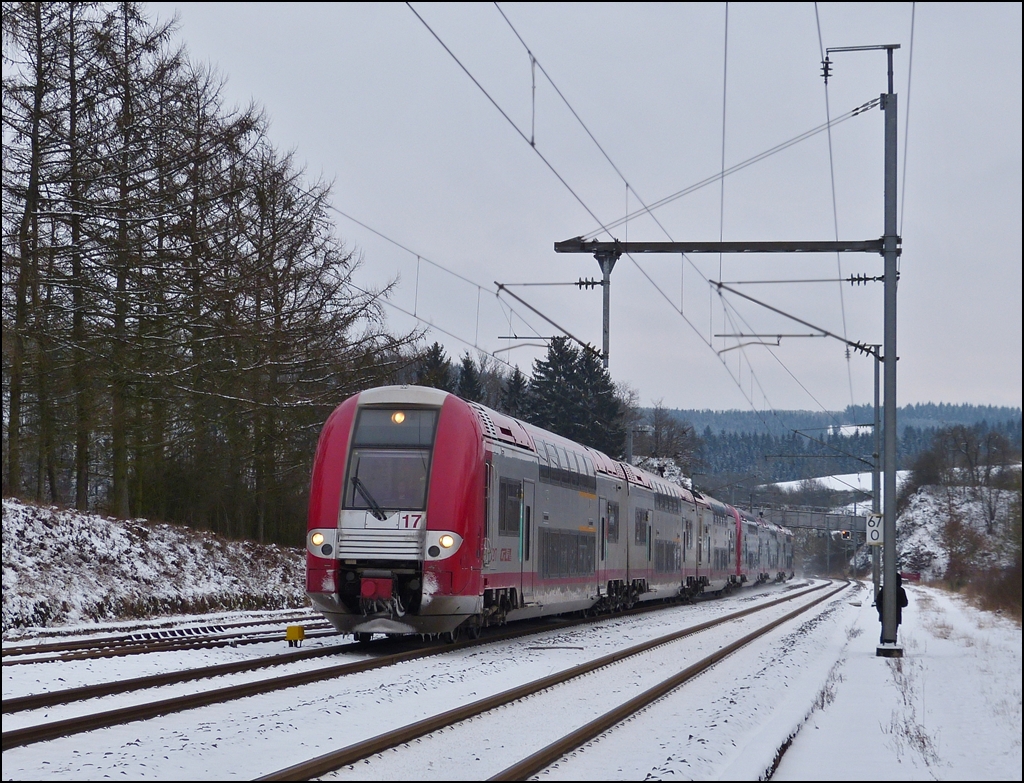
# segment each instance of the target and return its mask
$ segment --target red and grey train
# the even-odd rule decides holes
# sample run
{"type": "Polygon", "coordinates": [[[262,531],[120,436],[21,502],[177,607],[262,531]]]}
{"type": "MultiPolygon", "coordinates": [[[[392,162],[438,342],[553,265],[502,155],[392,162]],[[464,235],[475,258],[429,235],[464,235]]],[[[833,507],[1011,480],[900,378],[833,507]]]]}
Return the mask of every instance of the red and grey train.
{"type": "Polygon", "coordinates": [[[307,594],[338,631],[365,640],[375,633],[455,636],[463,629],[474,634],[486,625],[571,611],[614,610],[641,602],[720,591],[729,586],[792,576],[792,533],[698,492],[687,489],[560,436],[437,389],[415,386],[390,386],[367,390],[347,399],[329,417],[320,436],[312,472],[307,538],[307,594]]]}

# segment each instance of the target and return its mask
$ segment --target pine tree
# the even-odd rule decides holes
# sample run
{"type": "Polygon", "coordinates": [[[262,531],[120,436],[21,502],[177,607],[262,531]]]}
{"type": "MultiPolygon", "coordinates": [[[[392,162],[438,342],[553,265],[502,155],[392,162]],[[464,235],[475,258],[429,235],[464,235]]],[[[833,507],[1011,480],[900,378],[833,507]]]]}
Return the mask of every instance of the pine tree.
{"type": "Polygon", "coordinates": [[[528,406],[528,381],[517,366],[516,366],[503,384],[500,397],[500,409],[509,415],[518,418],[523,418],[526,414],[528,406]]]}
{"type": "Polygon", "coordinates": [[[431,347],[426,350],[421,359],[416,374],[415,384],[441,389],[450,392],[454,390],[451,378],[452,372],[451,364],[439,342],[435,342],[431,347]]]}
{"type": "Polygon", "coordinates": [[[481,383],[481,378],[475,362],[467,350],[462,359],[459,371],[459,376],[456,388],[456,394],[466,400],[476,402],[481,402],[483,398],[483,389],[481,383]]]}
{"type": "Polygon", "coordinates": [[[535,360],[529,388],[529,402],[526,413],[527,420],[536,425],[570,438],[574,438],[576,427],[574,398],[576,394],[575,381],[576,367],[579,357],[578,351],[565,338],[557,337],[550,341],[546,358],[535,360]]]}
{"type": "Polygon", "coordinates": [[[580,432],[578,438],[582,443],[598,449],[614,457],[618,457],[624,454],[626,434],[623,419],[623,407],[615,392],[615,388],[609,373],[596,352],[581,350],[577,365],[577,377],[580,432]]]}
{"type": "Polygon", "coordinates": [[[533,374],[530,383],[526,418],[533,423],[581,443],[601,450],[616,458],[623,453],[625,442],[625,430],[622,418],[623,408],[610,377],[596,353],[572,346],[566,338],[554,338],[549,346],[546,359],[535,361],[533,374]]]}

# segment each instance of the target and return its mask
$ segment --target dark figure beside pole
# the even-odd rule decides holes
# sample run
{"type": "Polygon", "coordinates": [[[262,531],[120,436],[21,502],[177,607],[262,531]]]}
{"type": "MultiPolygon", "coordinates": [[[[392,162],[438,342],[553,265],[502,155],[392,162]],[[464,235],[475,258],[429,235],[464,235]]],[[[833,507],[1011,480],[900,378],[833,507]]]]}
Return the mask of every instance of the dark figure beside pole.
{"type": "MultiPolygon", "coordinates": [[[[908,599],[906,591],[902,586],[902,577],[898,572],[896,575],[896,595],[897,599],[896,616],[896,622],[897,630],[902,621],[902,608],[908,606],[908,599]]],[[[884,623],[883,605],[884,587],[876,595],[875,602],[878,613],[880,623],[884,623]]],[[[885,643],[883,627],[880,637],[880,643],[885,643]]]]}

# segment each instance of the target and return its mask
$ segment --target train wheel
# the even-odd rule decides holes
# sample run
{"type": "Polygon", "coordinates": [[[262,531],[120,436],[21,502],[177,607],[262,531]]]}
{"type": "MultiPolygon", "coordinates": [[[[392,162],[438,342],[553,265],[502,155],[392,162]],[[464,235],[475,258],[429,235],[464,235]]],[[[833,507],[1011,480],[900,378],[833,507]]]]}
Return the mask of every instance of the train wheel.
{"type": "Polygon", "coordinates": [[[368,643],[372,637],[372,633],[364,632],[358,632],[353,634],[354,640],[359,643],[362,644],[368,643]]]}

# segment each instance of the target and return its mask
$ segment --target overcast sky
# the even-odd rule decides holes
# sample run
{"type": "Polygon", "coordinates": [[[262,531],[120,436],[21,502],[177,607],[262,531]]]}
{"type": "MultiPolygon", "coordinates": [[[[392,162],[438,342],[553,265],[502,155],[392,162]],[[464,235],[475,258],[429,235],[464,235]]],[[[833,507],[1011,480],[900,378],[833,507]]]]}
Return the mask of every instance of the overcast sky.
{"type": "MultiPolygon", "coordinates": [[[[229,103],[258,102],[271,120],[271,139],[306,167],[309,177],[332,181],[334,206],[407,250],[338,214],[338,233],[364,260],[357,279],[368,286],[399,278],[387,317],[395,330],[418,325],[398,307],[438,326],[430,332],[456,358],[474,346],[492,352],[558,331],[511,298],[496,299],[494,283],[569,282],[601,273],[592,256],[554,254],[553,242],[599,231],[602,225],[712,176],[728,168],[826,122],[826,92],[820,74],[821,47],[899,43],[894,62],[899,121],[902,258],[898,309],[899,401],[1022,405],[1021,4],[918,5],[911,48],[912,4],[832,5],[796,4],[729,4],[705,4],[501,4],[507,21],[493,4],[412,4],[424,22],[406,5],[151,3],[158,18],[179,17],[179,37],[194,58],[219,68],[229,103]],[[538,61],[532,102],[531,59],[509,21],[538,61]],[[585,130],[541,71],[542,67],[585,124],[585,130]],[[417,259],[417,254],[459,274],[472,284],[417,259]]],[[[854,286],[834,282],[841,275],[883,273],[879,255],[791,257],[623,256],[612,273],[610,371],[639,392],[641,403],[683,408],[836,409],[872,401],[873,362],[831,339],[785,338],[769,347],[717,336],[728,333],[806,334],[811,330],[734,295],[714,293],[706,280],[740,281],[829,279],[824,283],[744,284],[736,288],[819,327],[864,343],[883,342],[882,284],[854,286]]],[[[831,128],[835,201],[825,132],[656,210],[611,230],[614,237],[638,241],[835,239],[876,239],[883,231],[883,113],[876,108],[831,128]]],[[[601,347],[601,291],[560,286],[511,289],[576,337],[601,347]]],[[[834,55],[827,105],[834,119],[886,91],[886,55],[878,51],[834,55]]],[[[543,349],[527,345],[499,353],[528,373],[543,349]]]]}

